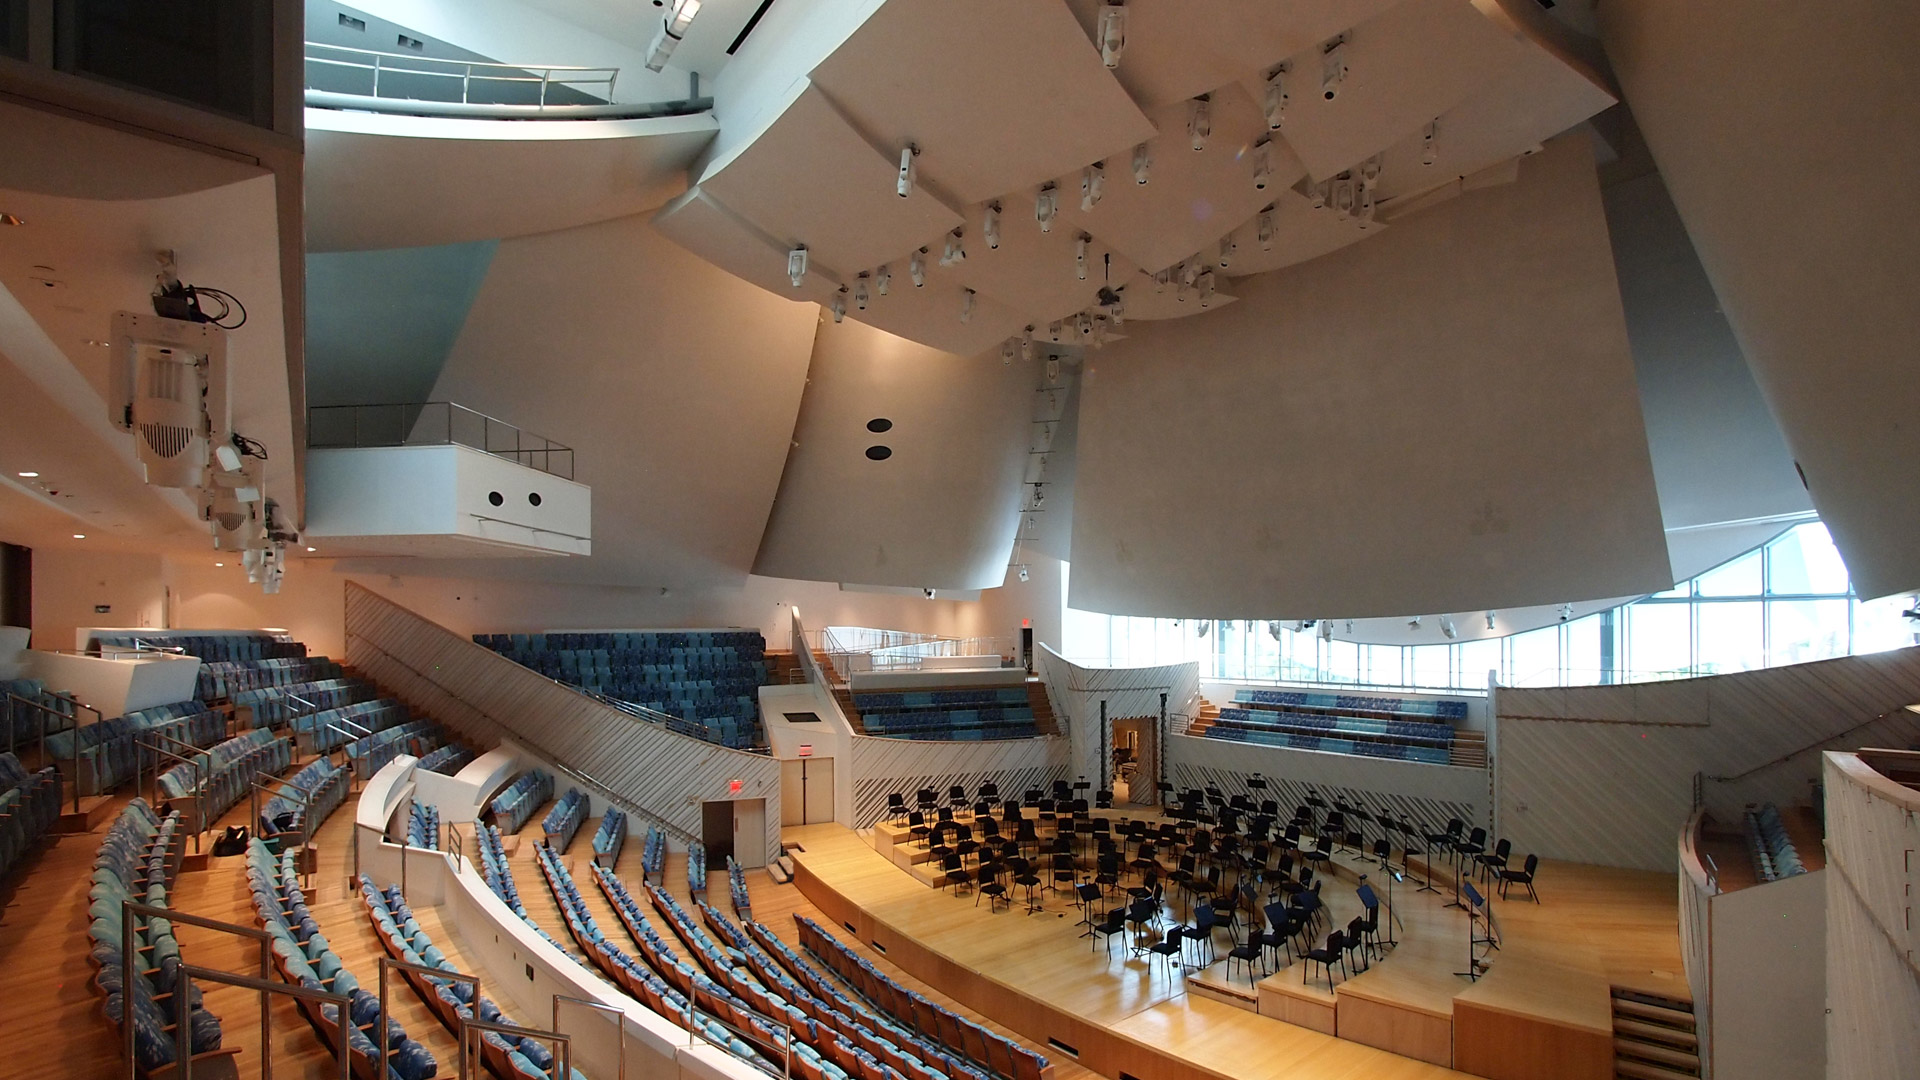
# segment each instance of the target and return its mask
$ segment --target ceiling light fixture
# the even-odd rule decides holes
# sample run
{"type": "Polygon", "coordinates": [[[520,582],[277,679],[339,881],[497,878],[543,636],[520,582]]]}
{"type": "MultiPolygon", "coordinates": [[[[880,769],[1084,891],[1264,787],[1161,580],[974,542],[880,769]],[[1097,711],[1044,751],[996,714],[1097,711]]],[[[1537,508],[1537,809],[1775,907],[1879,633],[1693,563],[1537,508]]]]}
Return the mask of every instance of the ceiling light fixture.
{"type": "Polygon", "coordinates": [[[1003,365],[1010,366],[1017,351],[1016,339],[1008,338],[1003,344],[1001,352],[1003,361],[1003,365]]]}
{"type": "Polygon", "coordinates": [[[23,226],[27,223],[25,219],[19,217],[9,212],[0,212],[0,225],[14,227],[23,226]]]}
{"type": "Polygon", "coordinates": [[[843,284],[831,300],[830,308],[834,323],[841,323],[844,319],[846,308],[847,289],[843,284]]]}
{"type": "Polygon", "coordinates": [[[1035,215],[1043,233],[1049,232],[1058,207],[1057,190],[1055,183],[1049,182],[1042,185],[1036,198],[1035,215]]]}
{"type": "Polygon", "coordinates": [[[1231,233],[1221,237],[1219,244],[1219,264],[1220,268],[1226,268],[1230,265],[1231,257],[1235,249],[1235,245],[1231,233]]]}
{"type": "Polygon", "coordinates": [[[1280,130],[1283,125],[1289,98],[1285,86],[1285,76],[1288,70],[1287,65],[1282,64],[1273,71],[1268,80],[1263,97],[1263,110],[1269,130],[1280,130]]]}
{"type": "Polygon", "coordinates": [[[1271,182],[1273,173],[1272,149],[1270,140],[1264,138],[1255,144],[1252,152],[1253,160],[1253,180],[1256,190],[1264,191],[1271,182]]]}
{"type": "Polygon", "coordinates": [[[1323,49],[1321,90],[1325,100],[1331,101],[1336,98],[1348,72],[1345,49],[1346,39],[1345,35],[1341,35],[1325,45],[1323,49]]]}
{"type": "Polygon", "coordinates": [[[912,194],[917,177],[916,159],[920,152],[916,144],[910,142],[904,145],[900,153],[900,160],[896,188],[899,197],[906,198],[912,194]]]}
{"type": "Polygon", "coordinates": [[[1104,162],[1097,162],[1084,168],[1081,183],[1081,211],[1091,211],[1099,202],[1103,196],[1105,179],[1104,162]]]}
{"type": "Polygon", "coordinates": [[[1210,268],[1200,273],[1196,279],[1195,286],[1198,293],[1200,306],[1204,308],[1208,307],[1215,295],[1216,276],[1210,268]]]}
{"type": "Polygon", "coordinates": [[[892,274],[889,265],[883,264],[878,269],[875,276],[875,291],[880,296],[885,296],[889,294],[892,274]]]}
{"type": "Polygon", "coordinates": [[[1274,207],[1270,205],[1259,214],[1257,222],[1257,240],[1262,250],[1271,250],[1274,237],[1274,207]]]}
{"type": "Polygon", "coordinates": [[[26,478],[30,479],[39,477],[40,473],[36,471],[20,471],[17,475],[22,478],[26,478]]]}
{"type": "Polygon", "coordinates": [[[1420,628],[1423,616],[1415,616],[1408,620],[1408,628],[1416,630],[1420,628]]]}
{"type": "Polygon", "coordinates": [[[1331,642],[1333,640],[1334,632],[1331,620],[1320,620],[1320,635],[1323,641],[1331,642]]]}
{"type": "Polygon", "coordinates": [[[1133,175],[1137,185],[1145,185],[1149,182],[1152,159],[1151,152],[1148,144],[1143,142],[1134,148],[1131,166],[1133,175]]]}
{"type": "Polygon", "coordinates": [[[1077,237],[1075,243],[1075,263],[1076,279],[1081,280],[1086,280],[1088,275],[1088,253],[1091,236],[1083,231],[1077,237]]]}
{"type": "Polygon", "coordinates": [[[77,540],[82,540],[86,539],[86,534],[72,534],[72,537],[77,540]]]}
{"type": "Polygon", "coordinates": [[[672,0],[658,30],[649,46],[645,68],[656,73],[662,71],[702,6],[702,0],[672,0]]]}
{"type": "Polygon", "coordinates": [[[1485,617],[1486,629],[1491,631],[1496,629],[1496,612],[1490,610],[1485,613],[1485,617]]]}
{"type": "Polygon", "coordinates": [[[1020,582],[1025,583],[1029,581],[1029,570],[1027,566],[1023,564],[1018,568],[1018,578],[1020,582]]]}
{"type": "Polygon", "coordinates": [[[226,564],[223,562],[216,562],[214,565],[218,568],[223,568],[226,564]]]}
{"type": "Polygon", "coordinates": [[[866,310],[869,300],[869,275],[864,271],[858,274],[853,294],[856,308],[860,310],[866,310]]]}
{"type": "Polygon", "coordinates": [[[1447,615],[1443,615],[1438,619],[1440,628],[1444,636],[1449,639],[1453,639],[1457,637],[1457,629],[1451,617],[1447,615]]]}
{"type": "Polygon", "coordinates": [[[989,250],[997,250],[1000,245],[1001,204],[997,201],[987,204],[984,215],[983,232],[989,250]]]}
{"type": "Polygon", "coordinates": [[[1049,355],[1045,363],[1045,377],[1049,383],[1057,382],[1060,374],[1060,362],[1057,356],[1049,355]]]}
{"type": "Polygon", "coordinates": [[[1437,134],[1438,122],[1437,118],[1424,126],[1422,133],[1422,149],[1421,162],[1423,166],[1434,166],[1437,162],[1437,134]]]}
{"type": "Polygon", "coordinates": [[[925,256],[929,250],[925,247],[921,247],[910,256],[909,267],[910,278],[916,288],[925,287],[925,256]]]}
{"type": "Polygon", "coordinates": [[[309,546],[305,549],[309,553],[313,553],[317,551],[317,547],[309,546]]]}
{"type": "Polygon", "coordinates": [[[960,311],[960,320],[963,324],[970,322],[974,310],[976,293],[972,288],[965,288],[963,294],[960,311]]]}
{"type": "Polygon", "coordinates": [[[943,268],[951,267],[963,261],[966,257],[963,242],[963,227],[956,227],[948,234],[939,263],[943,268]]]}
{"type": "Polygon", "coordinates": [[[1103,63],[1109,69],[1117,68],[1125,49],[1128,14],[1124,0],[1110,0],[1101,10],[1098,25],[1098,33],[1103,63]]]}
{"type": "Polygon", "coordinates": [[[804,244],[795,246],[789,253],[788,268],[788,274],[792,287],[797,288],[802,286],[808,269],[809,261],[808,250],[804,244]]]}
{"type": "Polygon", "coordinates": [[[1034,336],[1035,328],[1033,324],[1027,324],[1024,328],[1020,348],[1022,359],[1030,362],[1034,357],[1034,336]]]}
{"type": "Polygon", "coordinates": [[[1201,95],[1191,101],[1188,128],[1192,150],[1198,152],[1204,150],[1211,133],[1210,110],[1210,95],[1201,95]]]}

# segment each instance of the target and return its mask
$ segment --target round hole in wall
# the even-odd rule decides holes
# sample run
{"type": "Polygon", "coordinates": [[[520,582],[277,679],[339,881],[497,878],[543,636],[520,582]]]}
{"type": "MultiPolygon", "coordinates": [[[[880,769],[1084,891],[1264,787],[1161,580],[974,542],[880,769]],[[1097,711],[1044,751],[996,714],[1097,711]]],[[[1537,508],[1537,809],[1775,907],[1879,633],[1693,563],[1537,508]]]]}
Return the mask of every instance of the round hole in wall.
{"type": "Polygon", "coordinates": [[[893,452],[889,446],[881,445],[869,446],[865,452],[868,458],[875,461],[884,461],[891,457],[893,452]]]}
{"type": "Polygon", "coordinates": [[[501,493],[497,491],[491,491],[488,496],[489,503],[493,506],[498,507],[503,505],[504,499],[501,493]]]}
{"type": "Polygon", "coordinates": [[[529,504],[535,507],[539,507],[542,503],[542,498],[539,493],[533,492],[528,495],[529,504]]]}
{"type": "Polygon", "coordinates": [[[869,431],[875,433],[883,433],[888,431],[892,428],[893,424],[891,420],[886,418],[876,418],[869,421],[866,426],[869,431]]]}

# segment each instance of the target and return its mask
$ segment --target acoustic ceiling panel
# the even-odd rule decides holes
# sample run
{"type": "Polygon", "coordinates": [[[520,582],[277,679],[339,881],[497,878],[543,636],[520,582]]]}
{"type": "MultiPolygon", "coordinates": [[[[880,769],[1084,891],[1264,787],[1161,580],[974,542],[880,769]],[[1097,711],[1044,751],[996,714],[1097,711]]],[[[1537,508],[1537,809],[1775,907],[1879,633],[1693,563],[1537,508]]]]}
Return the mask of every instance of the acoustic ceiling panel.
{"type": "Polygon", "coordinates": [[[1525,161],[1518,183],[1466,193],[1381,235],[1300,266],[1235,281],[1239,303],[1174,324],[1128,323],[1129,338],[1091,355],[1082,385],[1070,601],[1076,608],[1138,615],[1267,618],[1367,617],[1511,607],[1658,591],[1672,582],[1636,385],[1589,141],[1574,135],[1525,161]]]}
{"type": "Polygon", "coordinates": [[[1263,244],[1259,216],[1234,231],[1232,237],[1234,245],[1229,264],[1222,272],[1236,278],[1265,272],[1305,262],[1359,241],[1386,232],[1386,226],[1378,221],[1364,222],[1349,216],[1344,218],[1328,205],[1315,209],[1309,200],[1292,191],[1286,191],[1273,202],[1269,240],[1263,244]]]}
{"type": "Polygon", "coordinates": [[[916,0],[889,0],[812,72],[812,78],[872,141],[893,151],[911,140],[921,147],[920,174],[962,204],[979,202],[1121,153],[1153,134],[1151,125],[1108,70],[1062,0],[969,0],[965,3],[927,3],[916,0]]]}
{"type": "MultiPolygon", "coordinates": [[[[1122,284],[1136,275],[1135,265],[1094,236],[1087,243],[1085,279],[1078,276],[1077,251],[1081,230],[1057,220],[1051,230],[1043,233],[1033,214],[1036,190],[1028,190],[1001,200],[1000,247],[990,249],[983,236],[984,205],[970,209],[966,231],[967,259],[952,270],[956,280],[1026,315],[1037,327],[1094,306],[1098,289],[1106,282],[1122,284]]],[[[1063,192],[1062,198],[1078,198],[1075,194],[1063,192]]]]}
{"type": "Polygon", "coordinates": [[[892,275],[888,296],[878,296],[877,284],[869,289],[868,307],[861,311],[850,292],[846,298],[846,319],[861,322],[934,349],[972,357],[998,347],[1002,340],[1020,331],[1031,319],[1024,313],[976,291],[969,317],[962,319],[967,287],[956,271],[937,265],[938,248],[928,256],[924,287],[913,286],[905,258],[892,260],[888,265],[892,275]]]}
{"type": "Polygon", "coordinates": [[[821,267],[812,268],[799,288],[794,288],[788,275],[788,249],[761,230],[742,219],[697,186],[666,205],[652,220],[657,231],[711,264],[783,298],[826,303],[839,285],[835,274],[821,267]]]}

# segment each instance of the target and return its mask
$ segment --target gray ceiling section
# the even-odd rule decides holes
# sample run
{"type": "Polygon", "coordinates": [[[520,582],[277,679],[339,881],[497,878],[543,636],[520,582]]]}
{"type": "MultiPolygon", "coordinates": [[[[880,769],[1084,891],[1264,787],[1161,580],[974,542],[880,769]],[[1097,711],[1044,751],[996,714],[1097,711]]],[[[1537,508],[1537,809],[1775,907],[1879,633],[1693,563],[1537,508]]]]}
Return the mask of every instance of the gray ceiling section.
{"type": "Polygon", "coordinates": [[[499,242],[491,240],[445,246],[307,255],[307,385],[309,405],[377,404],[427,401],[486,276],[499,242]]]}
{"type": "MultiPolygon", "coordinates": [[[[348,6],[317,1],[306,6],[305,33],[307,42],[426,59],[494,63],[495,59],[348,6]],[[420,43],[418,50],[399,42],[401,36],[420,43]],[[361,24],[357,27],[341,21],[342,16],[361,24]]],[[[460,101],[463,79],[407,73],[405,61],[381,61],[389,69],[381,72],[380,96],[439,101],[460,101]]],[[[340,64],[316,63],[306,62],[311,87],[331,92],[367,95],[371,93],[373,72],[340,64]]],[[[533,104],[540,98],[537,84],[484,81],[466,83],[470,100],[508,104],[533,104]]],[[[604,98],[561,86],[548,85],[545,99],[548,104],[602,104],[604,98]]],[[[327,59],[365,63],[371,60],[337,53],[322,53],[327,59]]],[[[419,64],[420,70],[451,73],[457,69],[441,64],[419,64]]],[[[506,75],[527,73],[501,72],[506,75]]]]}

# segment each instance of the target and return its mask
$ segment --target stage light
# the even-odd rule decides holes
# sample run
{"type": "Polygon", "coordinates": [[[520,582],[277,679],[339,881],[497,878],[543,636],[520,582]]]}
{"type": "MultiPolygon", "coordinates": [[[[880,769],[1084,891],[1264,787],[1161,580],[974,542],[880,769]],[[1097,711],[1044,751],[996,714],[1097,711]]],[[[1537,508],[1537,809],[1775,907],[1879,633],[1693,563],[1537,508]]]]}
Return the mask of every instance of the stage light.
{"type": "Polygon", "coordinates": [[[656,73],[662,70],[687,31],[702,5],[702,0],[672,0],[659,29],[650,43],[645,68],[656,73]]]}
{"type": "Polygon", "coordinates": [[[901,148],[896,190],[899,197],[906,198],[912,194],[917,178],[917,168],[916,159],[920,152],[916,144],[908,143],[901,148]]]}
{"type": "Polygon", "coordinates": [[[1322,183],[1312,186],[1307,192],[1311,208],[1315,210],[1325,209],[1329,202],[1331,181],[1323,181],[1322,183]]]}
{"type": "Polygon", "coordinates": [[[1081,184],[1081,211],[1091,211],[1103,197],[1105,176],[1103,162],[1097,162],[1083,169],[1081,184]]]}
{"type": "Polygon", "coordinates": [[[856,308],[860,310],[866,310],[869,299],[869,278],[867,272],[861,272],[857,278],[853,294],[856,308]]]}
{"type": "Polygon", "coordinates": [[[1408,620],[1408,628],[1416,630],[1420,628],[1423,616],[1415,616],[1408,620]]]}
{"type": "Polygon", "coordinates": [[[1453,639],[1457,637],[1457,629],[1451,617],[1443,614],[1438,620],[1440,628],[1444,636],[1449,639],[1453,639]]]}
{"type": "Polygon", "coordinates": [[[1058,357],[1049,354],[1045,364],[1045,377],[1049,383],[1057,382],[1060,374],[1060,366],[1058,357]]]}
{"type": "Polygon", "coordinates": [[[1437,162],[1437,134],[1438,122],[1437,118],[1424,126],[1422,133],[1422,152],[1421,161],[1423,166],[1434,166],[1437,162]]]}
{"type": "Polygon", "coordinates": [[[1271,182],[1273,173],[1271,140],[1263,139],[1253,147],[1253,180],[1256,190],[1264,191],[1271,182]]]}
{"type": "Polygon", "coordinates": [[[1003,365],[1010,366],[1013,360],[1017,350],[1015,339],[1010,338],[1003,342],[1002,353],[1003,365]]]}
{"type": "Polygon", "coordinates": [[[808,250],[805,245],[798,245],[790,251],[788,263],[788,274],[792,287],[797,288],[802,287],[809,264],[809,257],[808,250]]]}
{"type": "Polygon", "coordinates": [[[1282,629],[1280,621],[1275,620],[1267,622],[1267,629],[1270,637],[1277,642],[1280,639],[1282,629]]]}
{"type": "Polygon", "coordinates": [[[1049,325],[1049,340],[1054,343],[1060,343],[1063,333],[1063,323],[1059,320],[1054,320],[1049,325]]]}
{"type": "Polygon", "coordinates": [[[1574,612],[1574,605],[1570,603],[1565,603],[1559,606],[1559,620],[1563,622],[1571,620],[1574,612]]]}
{"type": "Polygon", "coordinates": [[[909,267],[910,278],[916,288],[925,287],[925,256],[928,248],[921,247],[910,256],[909,267]]]}
{"type": "Polygon", "coordinates": [[[1274,237],[1274,209],[1270,206],[1259,214],[1257,222],[1257,239],[1262,250],[1271,250],[1274,237]]]}
{"type": "Polygon", "coordinates": [[[1269,130],[1279,130],[1283,125],[1289,99],[1285,86],[1285,75],[1288,68],[1283,64],[1275,70],[1268,80],[1263,97],[1263,110],[1269,130]]]}
{"type": "Polygon", "coordinates": [[[963,294],[960,311],[960,322],[965,323],[970,322],[974,309],[976,293],[972,288],[965,288],[963,294]]]}
{"type": "Polygon", "coordinates": [[[1219,256],[1218,263],[1221,268],[1227,268],[1230,264],[1232,255],[1236,249],[1231,233],[1221,237],[1219,244],[1219,256]]]}
{"type": "Polygon", "coordinates": [[[878,269],[875,275],[875,291],[880,296],[887,296],[890,290],[891,276],[890,266],[883,264],[878,269]]]}
{"type": "Polygon", "coordinates": [[[983,226],[983,233],[989,250],[997,250],[1000,245],[1001,204],[996,201],[988,204],[985,210],[983,226]]]}
{"type": "Polygon", "coordinates": [[[1086,280],[1088,275],[1088,255],[1090,236],[1083,232],[1075,240],[1075,263],[1076,279],[1081,280],[1086,280]]]}
{"type": "Polygon", "coordinates": [[[1029,568],[1025,565],[1020,565],[1018,572],[1018,578],[1020,582],[1025,583],[1029,581],[1029,568]]]}
{"type": "Polygon", "coordinates": [[[1123,0],[1110,2],[1102,8],[1098,23],[1098,33],[1103,63],[1108,69],[1117,68],[1125,49],[1128,13],[1123,0]]]}
{"type": "Polygon", "coordinates": [[[1345,48],[1345,38],[1343,34],[1329,43],[1323,48],[1321,91],[1325,100],[1331,101],[1335,99],[1348,73],[1345,48]]]}
{"type": "Polygon", "coordinates": [[[1205,94],[1191,101],[1188,128],[1192,150],[1197,152],[1203,151],[1211,134],[1210,111],[1210,98],[1205,94]]]}
{"type": "Polygon", "coordinates": [[[1144,142],[1135,146],[1132,157],[1132,173],[1137,185],[1146,185],[1149,181],[1152,161],[1151,152],[1148,144],[1144,142]]]}
{"type": "Polygon", "coordinates": [[[846,298],[847,290],[845,286],[841,286],[839,290],[833,297],[830,304],[830,308],[834,322],[839,323],[843,321],[846,310],[846,298]]]}
{"type": "Polygon", "coordinates": [[[1197,276],[1195,286],[1198,293],[1200,306],[1204,308],[1209,306],[1215,295],[1216,277],[1212,270],[1207,270],[1197,276]]]}
{"type": "Polygon", "coordinates": [[[1488,610],[1485,614],[1486,629],[1491,631],[1496,629],[1496,612],[1488,610]]]}
{"type": "Polygon", "coordinates": [[[1083,339],[1090,337],[1095,329],[1091,316],[1083,312],[1076,317],[1076,327],[1079,336],[1083,339]]]}
{"type": "Polygon", "coordinates": [[[1031,361],[1034,356],[1034,334],[1035,328],[1033,324],[1027,324],[1024,328],[1021,343],[1021,354],[1023,360],[1031,361]]]}
{"type": "Polygon", "coordinates": [[[1058,205],[1056,184],[1049,182],[1042,185],[1036,200],[1035,215],[1043,233],[1050,232],[1058,205]]]}
{"type": "Polygon", "coordinates": [[[1359,168],[1359,176],[1362,182],[1366,187],[1371,188],[1377,184],[1383,167],[1384,154],[1375,154],[1362,162],[1359,168]]]}
{"type": "Polygon", "coordinates": [[[1320,632],[1322,640],[1329,642],[1333,640],[1334,632],[1331,620],[1322,620],[1320,623],[1320,632]]]}
{"type": "Polygon", "coordinates": [[[1203,638],[1207,636],[1210,630],[1212,625],[1210,620],[1199,620],[1196,624],[1196,635],[1203,638]]]}
{"type": "Polygon", "coordinates": [[[948,234],[939,264],[944,268],[956,265],[964,260],[966,256],[963,244],[963,228],[957,227],[948,234]]]}

